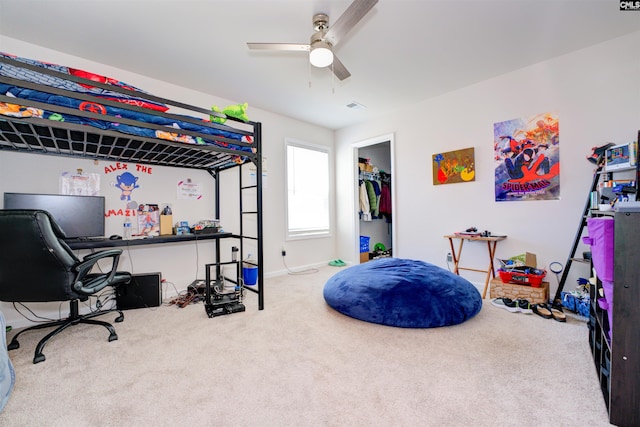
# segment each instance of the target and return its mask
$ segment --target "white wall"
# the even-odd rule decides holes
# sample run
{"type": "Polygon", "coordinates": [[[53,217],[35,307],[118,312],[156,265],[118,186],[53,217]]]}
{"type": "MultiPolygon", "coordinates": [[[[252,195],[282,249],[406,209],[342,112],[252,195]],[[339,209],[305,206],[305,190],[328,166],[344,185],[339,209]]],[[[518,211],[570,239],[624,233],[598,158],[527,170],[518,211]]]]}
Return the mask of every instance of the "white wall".
{"type": "MultiPolygon", "coordinates": [[[[445,257],[449,249],[448,240],[442,236],[473,226],[509,237],[497,246],[497,257],[506,257],[528,251],[538,254],[538,266],[545,267],[555,260],[565,264],[587,198],[592,178],[593,165],[585,159],[591,148],[607,142],[626,143],[636,139],[640,124],[640,56],[636,54],[640,41],[640,32],[495,78],[412,106],[393,115],[338,131],[336,135],[337,182],[353,182],[352,144],[378,135],[394,133],[396,150],[394,170],[396,211],[393,215],[397,236],[396,256],[423,260],[445,267],[445,257]],[[494,202],[493,123],[533,115],[545,112],[558,112],[560,123],[561,199],[550,201],[494,202]],[[431,182],[431,160],[434,153],[475,147],[476,182],[435,186],[431,182]]],[[[355,239],[353,215],[353,193],[337,185],[338,223],[337,257],[353,262],[352,243],[355,239]]],[[[485,269],[488,262],[486,244],[465,244],[462,265],[485,269]]],[[[483,274],[462,272],[472,282],[484,282],[483,274]]],[[[585,278],[590,273],[578,265],[571,269],[585,278]]],[[[556,277],[549,272],[553,294],[556,288],[556,277]]],[[[567,282],[566,290],[573,288],[573,282],[567,282]]]]}
{"type": "MultiPolygon", "coordinates": [[[[248,113],[251,120],[263,122],[263,154],[266,159],[267,179],[263,194],[265,275],[287,273],[281,257],[281,249],[285,239],[285,193],[284,138],[288,137],[332,147],[334,135],[330,130],[249,106],[248,113]]],[[[210,94],[197,92],[172,84],[160,81],[10,38],[0,36],[2,51],[16,55],[80,68],[117,78],[159,96],[206,108],[215,105],[222,107],[245,101],[223,99],[210,94]]],[[[58,172],[80,168],[86,171],[103,170],[104,162],[94,165],[92,161],[35,155],[20,154],[0,151],[0,193],[7,191],[36,192],[58,192],[58,172]]],[[[202,276],[204,264],[212,260],[211,248],[200,242],[198,253],[192,244],[151,245],[126,251],[122,265],[127,269],[132,261],[134,271],[140,273],[161,271],[166,279],[176,284],[179,289],[184,289],[194,278],[196,271],[202,276]]],[[[148,180],[145,188],[140,189],[140,199],[150,203],[170,202],[175,196],[175,181],[180,177],[187,177],[203,182],[207,199],[212,200],[213,179],[205,172],[180,169],[154,167],[153,180],[148,180]]],[[[294,269],[325,264],[334,257],[334,238],[287,241],[287,267],[294,269]]],[[[176,217],[181,216],[194,220],[213,217],[213,204],[192,204],[175,206],[176,217]]],[[[234,227],[228,211],[236,212],[237,197],[221,200],[222,218],[228,217],[228,228],[234,227]]],[[[9,304],[0,304],[9,325],[17,316],[9,304]]],[[[120,220],[107,222],[107,233],[121,233],[120,220]]],[[[226,176],[221,180],[222,186],[230,185],[237,189],[237,178],[226,176]]],[[[103,187],[105,195],[109,179],[105,178],[103,187]]]]}

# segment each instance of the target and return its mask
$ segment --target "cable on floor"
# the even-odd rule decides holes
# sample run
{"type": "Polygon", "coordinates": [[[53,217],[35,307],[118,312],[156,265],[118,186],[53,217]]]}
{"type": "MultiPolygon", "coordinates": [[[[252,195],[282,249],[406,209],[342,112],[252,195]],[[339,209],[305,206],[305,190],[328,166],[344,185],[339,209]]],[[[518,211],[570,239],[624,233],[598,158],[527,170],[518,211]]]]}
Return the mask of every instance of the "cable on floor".
{"type": "Polygon", "coordinates": [[[285,256],[282,256],[283,265],[284,265],[287,270],[289,275],[299,275],[314,274],[319,272],[320,271],[316,268],[310,268],[298,271],[294,271],[290,269],[287,265],[285,260],[285,256]]]}

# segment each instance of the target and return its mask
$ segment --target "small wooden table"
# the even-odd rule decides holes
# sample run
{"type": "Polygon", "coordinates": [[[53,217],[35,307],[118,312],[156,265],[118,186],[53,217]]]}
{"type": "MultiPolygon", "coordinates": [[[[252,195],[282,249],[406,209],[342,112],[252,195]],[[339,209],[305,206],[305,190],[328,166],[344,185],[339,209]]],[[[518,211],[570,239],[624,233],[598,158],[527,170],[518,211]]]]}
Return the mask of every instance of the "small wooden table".
{"type": "Polygon", "coordinates": [[[444,237],[449,239],[454,266],[454,273],[460,275],[459,270],[465,270],[486,273],[485,283],[482,298],[485,299],[490,279],[495,277],[495,273],[493,259],[494,259],[497,243],[499,241],[506,239],[507,236],[486,236],[461,234],[445,235],[444,237]],[[487,244],[489,255],[489,264],[486,270],[462,267],[459,264],[464,241],[482,241],[487,242],[487,244]],[[460,240],[457,252],[454,247],[453,239],[458,239],[460,240]]]}

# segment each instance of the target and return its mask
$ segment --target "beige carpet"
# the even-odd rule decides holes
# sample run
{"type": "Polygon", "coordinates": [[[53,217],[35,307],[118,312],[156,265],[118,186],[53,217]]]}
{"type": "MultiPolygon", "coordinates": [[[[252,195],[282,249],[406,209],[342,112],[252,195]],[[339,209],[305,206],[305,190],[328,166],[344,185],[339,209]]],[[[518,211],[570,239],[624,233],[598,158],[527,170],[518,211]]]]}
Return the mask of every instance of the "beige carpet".
{"type": "Polygon", "coordinates": [[[33,350],[40,332],[28,333],[20,340],[21,348],[9,353],[17,373],[16,387],[0,417],[0,426],[417,426],[607,426],[609,422],[589,351],[586,323],[573,317],[565,324],[532,315],[516,314],[494,307],[487,299],[479,315],[460,325],[433,329],[403,329],[371,324],[346,317],[327,306],[322,295],[324,282],[340,268],[325,267],[315,274],[278,277],[266,280],[266,310],[258,311],[255,294],[248,294],[246,312],[209,319],[200,303],[180,310],[172,306],[127,311],[125,322],[116,326],[120,339],[109,344],[105,328],[80,325],[53,339],[45,348],[46,362],[32,365],[33,350]]]}

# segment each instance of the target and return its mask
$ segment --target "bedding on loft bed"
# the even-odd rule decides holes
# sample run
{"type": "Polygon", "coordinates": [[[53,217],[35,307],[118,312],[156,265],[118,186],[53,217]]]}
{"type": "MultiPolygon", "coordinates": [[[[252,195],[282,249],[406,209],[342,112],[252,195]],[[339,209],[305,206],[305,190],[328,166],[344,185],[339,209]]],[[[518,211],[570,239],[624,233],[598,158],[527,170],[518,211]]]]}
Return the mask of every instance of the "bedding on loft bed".
{"type": "MultiPolygon", "coordinates": [[[[131,135],[161,139],[189,144],[212,145],[233,151],[256,152],[251,145],[253,141],[250,132],[243,132],[232,127],[219,125],[196,117],[166,113],[170,109],[164,103],[153,101],[154,96],[133,86],[112,78],[72,68],[9,55],[0,52],[0,58],[8,58],[18,63],[0,62],[0,77],[7,77],[4,82],[0,82],[0,94],[10,98],[12,102],[0,102],[0,115],[23,118],[37,118],[93,126],[100,129],[111,130],[131,135]],[[34,67],[49,71],[38,72],[34,67]],[[26,64],[31,68],[24,68],[20,64],[26,64]],[[43,104],[47,104],[47,108],[41,108],[43,104]],[[96,81],[100,88],[92,83],[96,81]]],[[[241,154],[232,156],[235,163],[243,163],[245,159],[241,154]]]]}

